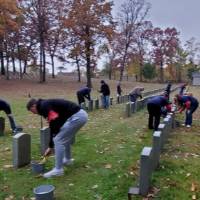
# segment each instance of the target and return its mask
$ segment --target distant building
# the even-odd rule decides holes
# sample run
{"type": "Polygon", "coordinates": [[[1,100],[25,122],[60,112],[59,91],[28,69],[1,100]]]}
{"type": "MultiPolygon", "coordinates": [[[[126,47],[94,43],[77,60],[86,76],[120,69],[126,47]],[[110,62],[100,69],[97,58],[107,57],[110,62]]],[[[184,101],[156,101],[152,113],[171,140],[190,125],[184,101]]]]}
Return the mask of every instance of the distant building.
{"type": "Polygon", "coordinates": [[[200,72],[194,72],[192,75],[192,85],[200,85],[200,72]]]}

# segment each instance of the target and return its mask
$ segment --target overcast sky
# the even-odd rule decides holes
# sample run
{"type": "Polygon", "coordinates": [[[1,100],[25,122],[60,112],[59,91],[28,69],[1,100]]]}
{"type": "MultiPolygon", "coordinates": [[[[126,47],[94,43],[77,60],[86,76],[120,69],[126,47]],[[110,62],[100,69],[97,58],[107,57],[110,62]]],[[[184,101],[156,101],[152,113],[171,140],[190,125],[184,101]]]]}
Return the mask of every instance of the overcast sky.
{"type": "MultiPolygon", "coordinates": [[[[152,21],[154,26],[158,26],[162,28],[170,27],[174,27],[180,32],[180,36],[181,40],[183,43],[188,40],[192,37],[195,37],[198,42],[200,42],[200,0],[145,0],[150,3],[151,3],[151,8],[148,16],[151,21],[152,21]]],[[[120,4],[121,5],[122,0],[113,0],[116,5],[118,8],[120,4]]]]}

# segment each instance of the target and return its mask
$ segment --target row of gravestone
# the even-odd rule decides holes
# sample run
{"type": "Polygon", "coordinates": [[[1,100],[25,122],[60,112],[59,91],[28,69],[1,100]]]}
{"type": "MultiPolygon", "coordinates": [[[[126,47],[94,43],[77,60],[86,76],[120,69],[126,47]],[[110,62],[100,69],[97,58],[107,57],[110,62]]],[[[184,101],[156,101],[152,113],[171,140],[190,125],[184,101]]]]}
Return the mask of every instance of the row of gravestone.
{"type": "Polygon", "coordinates": [[[151,186],[151,179],[153,171],[158,167],[160,159],[160,155],[168,138],[170,133],[171,133],[172,129],[176,127],[175,119],[175,115],[174,112],[176,108],[174,106],[171,113],[170,113],[164,118],[163,122],[159,124],[158,131],[153,132],[152,147],[144,147],[141,153],[140,160],[140,170],[138,183],[137,187],[131,187],[128,192],[128,199],[131,200],[133,194],[134,195],[140,195],[145,196],[148,194],[150,186],[151,186]]]}
{"type": "MultiPolygon", "coordinates": [[[[159,93],[164,93],[163,92],[163,90],[159,89],[155,90],[154,91],[154,93],[153,92],[153,91],[146,92],[147,94],[143,95],[145,96],[144,98],[140,100],[136,100],[135,102],[127,102],[125,108],[125,116],[127,117],[131,117],[132,114],[146,107],[148,99],[154,97],[152,96],[148,96],[148,94],[152,94],[154,94],[155,96],[156,96],[155,94],[158,93],[157,95],[159,95],[159,93]]],[[[176,91],[179,87],[175,87],[170,91],[172,92],[176,91]]]]}
{"type": "MultiPolygon", "coordinates": [[[[31,160],[31,135],[26,133],[17,133],[13,138],[12,148],[13,166],[15,168],[19,168],[24,166],[30,164],[31,160]]],[[[40,147],[41,155],[43,155],[45,151],[48,147],[49,140],[50,136],[49,128],[45,127],[40,130],[40,147]]]]}
{"type": "MultiPolygon", "coordinates": [[[[92,99],[86,103],[86,102],[81,103],[81,107],[85,110],[89,111],[93,111],[94,109],[98,109],[103,107],[103,96],[100,96],[100,100],[98,99],[94,99],[94,100],[92,99]]],[[[117,97],[115,101],[116,104],[120,104],[128,102],[130,99],[129,95],[125,94],[127,95],[120,96],[117,96],[117,97]]],[[[143,92],[142,95],[143,97],[158,93],[164,90],[164,88],[160,88],[162,89],[156,89],[151,91],[143,92]]],[[[114,101],[113,97],[110,97],[110,105],[113,105],[114,103],[114,101]]]]}

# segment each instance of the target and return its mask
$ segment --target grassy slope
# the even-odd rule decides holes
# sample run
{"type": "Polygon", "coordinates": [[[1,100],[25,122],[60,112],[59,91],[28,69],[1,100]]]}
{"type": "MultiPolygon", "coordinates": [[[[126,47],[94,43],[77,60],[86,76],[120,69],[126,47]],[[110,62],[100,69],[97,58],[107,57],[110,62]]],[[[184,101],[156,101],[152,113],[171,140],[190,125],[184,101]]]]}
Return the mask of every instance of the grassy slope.
{"type": "MultiPolygon", "coordinates": [[[[129,187],[136,184],[138,169],[138,162],[140,153],[143,147],[151,144],[151,136],[152,132],[146,129],[147,119],[147,114],[145,110],[141,111],[137,115],[127,119],[123,114],[124,106],[115,105],[108,111],[100,110],[89,113],[89,122],[78,134],[75,145],[73,147],[73,155],[75,159],[74,165],[65,169],[65,176],[52,179],[45,179],[36,177],[31,173],[30,166],[16,170],[11,168],[6,169],[5,164],[11,164],[11,144],[12,140],[7,124],[7,132],[6,136],[0,138],[0,199],[3,199],[12,194],[16,199],[30,199],[33,195],[32,189],[41,184],[53,184],[56,188],[56,199],[61,200],[123,200],[127,199],[127,192],[129,187]]],[[[160,167],[153,175],[153,186],[161,190],[154,195],[155,199],[172,200],[184,200],[191,199],[192,195],[196,193],[197,199],[200,195],[200,187],[199,183],[200,179],[199,170],[199,144],[200,124],[198,120],[195,120],[194,127],[186,132],[184,128],[178,128],[171,136],[168,144],[162,155],[160,167]],[[195,183],[195,192],[190,192],[191,183],[195,183]]],[[[39,117],[27,113],[24,106],[27,100],[23,95],[11,99],[11,94],[6,93],[12,104],[17,121],[25,127],[25,132],[31,133],[32,139],[32,159],[39,159],[39,128],[40,122],[39,117]]],[[[46,168],[51,169],[53,162],[53,158],[49,158],[46,168]]],[[[56,94],[48,93],[50,94],[38,93],[37,96],[57,96],[56,94]]],[[[192,92],[198,94],[198,88],[192,92]]],[[[143,199],[140,197],[134,197],[134,199],[143,199]]],[[[195,119],[199,119],[198,114],[195,119]]],[[[179,116],[180,120],[182,120],[182,116],[179,116]]]]}

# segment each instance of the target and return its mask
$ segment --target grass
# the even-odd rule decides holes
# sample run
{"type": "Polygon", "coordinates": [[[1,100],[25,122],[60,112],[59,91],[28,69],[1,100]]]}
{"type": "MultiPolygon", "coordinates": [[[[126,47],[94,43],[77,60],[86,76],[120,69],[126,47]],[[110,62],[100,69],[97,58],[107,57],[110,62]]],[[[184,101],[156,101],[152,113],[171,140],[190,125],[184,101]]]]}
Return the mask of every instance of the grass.
{"type": "MultiPolygon", "coordinates": [[[[10,168],[5,168],[5,165],[12,164],[12,139],[8,124],[6,124],[6,135],[0,138],[0,199],[4,200],[10,196],[17,200],[30,200],[33,196],[33,188],[43,184],[53,184],[56,188],[55,195],[57,200],[126,200],[128,190],[130,186],[136,186],[138,180],[140,152],[144,146],[151,146],[152,138],[152,132],[147,129],[147,113],[145,109],[130,118],[125,118],[124,113],[125,105],[113,105],[113,107],[106,111],[101,109],[89,113],[89,120],[86,126],[81,129],[76,138],[76,142],[72,149],[75,162],[72,166],[65,168],[65,176],[47,179],[33,175],[29,166],[24,167],[17,170],[10,168]]],[[[200,198],[200,174],[199,166],[200,156],[199,152],[200,134],[200,122],[194,119],[194,126],[186,131],[183,127],[178,128],[172,133],[163,153],[161,157],[160,167],[153,173],[152,182],[152,192],[147,199],[152,198],[162,200],[185,200],[192,199],[192,195],[196,195],[196,199],[200,198]],[[195,192],[191,191],[191,184],[195,184],[195,192]]],[[[27,100],[23,95],[11,99],[14,112],[18,123],[24,126],[24,132],[31,134],[32,140],[32,159],[40,159],[39,141],[40,117],[32,115],[26,111],[25,106],[27,100]]],[[[54,159],[52,156],[48,161],[46,167],[48,171],[53,167],[54,159]]],[[[133,199],[144,199],[139,196],[134,196],[133,199]]],[[[198,89],[195,87],[193,93],[198,94],[198,89]]],[[[179,121],[183,120],[183,116],[179,116],[179,121]]],[[[47,94],[41,93],[41,96],[48,96],[47,94]]],[[[36,95],[40,96],[40,92],[36,95]]],[[[52,92],[49,96],[52,97],[52,92]]],[[[197,114],[196,119],[199,119],[197,114]]]]}

